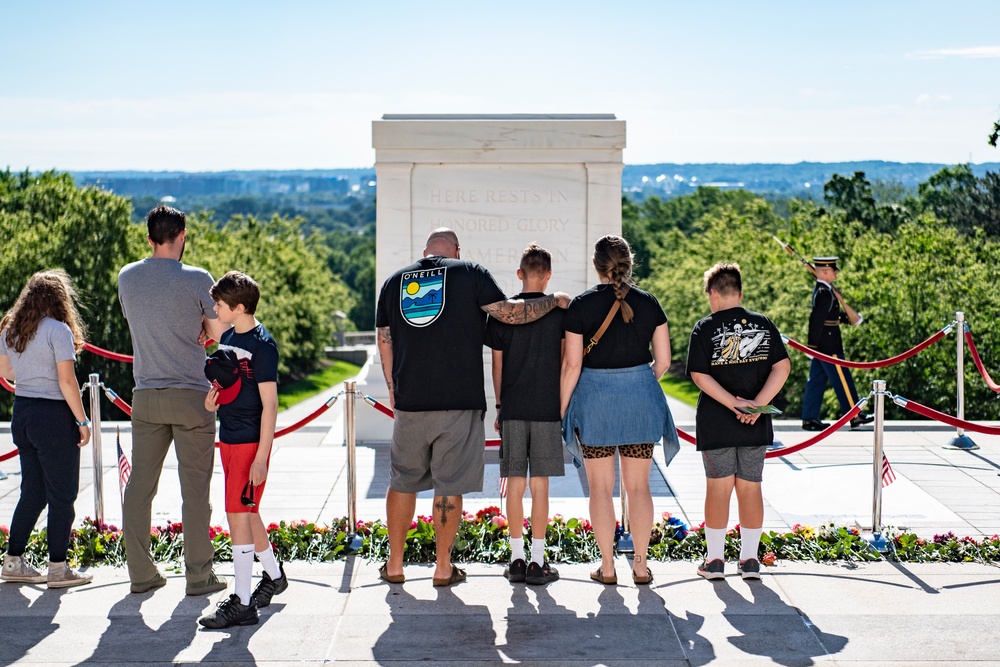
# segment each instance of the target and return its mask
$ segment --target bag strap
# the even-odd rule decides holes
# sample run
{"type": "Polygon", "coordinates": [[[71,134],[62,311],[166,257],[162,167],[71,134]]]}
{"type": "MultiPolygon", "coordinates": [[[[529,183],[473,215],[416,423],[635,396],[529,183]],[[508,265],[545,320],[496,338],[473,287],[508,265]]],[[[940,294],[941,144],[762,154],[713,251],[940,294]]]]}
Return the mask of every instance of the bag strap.
{"type": "MultiPolygon", "coordinates": [[[[584,350],[584,356],[590,352],[594,346],[596,346],[610,324],[620,307],[621,301],[616,298],[608,314],[595,334],[591,337],[590,342],[584,350]]],[[[630,287],[626,285],[625,294],[626,296],[630,287]]],[[[623,295],[622,300],[626,297],[623,295]]]]}

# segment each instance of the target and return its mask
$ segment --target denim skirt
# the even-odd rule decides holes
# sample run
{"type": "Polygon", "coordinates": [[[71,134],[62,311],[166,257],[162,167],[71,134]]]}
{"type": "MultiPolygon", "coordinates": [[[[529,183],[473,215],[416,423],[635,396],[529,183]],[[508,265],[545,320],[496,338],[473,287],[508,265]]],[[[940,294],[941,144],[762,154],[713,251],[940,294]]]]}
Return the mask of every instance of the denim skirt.
{"type": "Polygon", "coordinates": [[[654,375],[651,366],[643,364],[635,367],[616,369],[583,369],[563,420],[563,434],[564,444],[579,468],[583,459],[579,441],[591,447],[612,446],[663,441],[666,463],[670,462],[679,449],[679,442],[673,419],[662,390],[654,375]]]}

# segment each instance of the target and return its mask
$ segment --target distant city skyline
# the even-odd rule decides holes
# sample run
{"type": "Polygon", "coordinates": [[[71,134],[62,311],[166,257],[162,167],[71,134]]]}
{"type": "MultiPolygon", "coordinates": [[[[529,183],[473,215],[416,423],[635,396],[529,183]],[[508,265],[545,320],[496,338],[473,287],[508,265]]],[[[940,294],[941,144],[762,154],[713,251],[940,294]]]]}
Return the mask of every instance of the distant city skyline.
{"type": "Polygon", "coordinates": [[[817,3],[707,3],[633,2],[614,7],[598,2],[528,3],[516,0],[497,6],[455,2],[352,4],[314,1],[133,3],[120,0],[90,5],[60,1],[6,5],[0,35],[8,54],[18,56],[0,74],[0,169],[205,171],[371,167],[371,122],[388,113],[612,113],[627,122],[626,163],[782,163],[875,160],[947,163],[1000,161],[1000,153],[985,140],[1000,113],[1000,38],[995,29],[996,3],[912,1],[817,3]]]}

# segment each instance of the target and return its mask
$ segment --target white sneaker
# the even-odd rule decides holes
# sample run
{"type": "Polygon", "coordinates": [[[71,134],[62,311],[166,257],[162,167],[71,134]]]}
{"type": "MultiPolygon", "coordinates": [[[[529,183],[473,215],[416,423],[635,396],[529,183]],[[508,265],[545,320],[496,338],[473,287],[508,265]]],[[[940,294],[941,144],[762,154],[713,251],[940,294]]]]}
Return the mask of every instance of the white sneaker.
{"type": "Polygon", "coordinates": [[[51,589],[56,588],[65,588],[77,586],[90,583],[93,578],[93,574],[82,574],[71,569],[66,562],[58,563],[49,562],[47,581],[47,587],[51,589]]]}
{"type": "Polygon", "coordinates": [[[25,561],[23,557],[6,555],[3,562],[2,571],[0,578],[4,581],[24,583],[46,583],[48,579],[46,575],[35,569],[25,561]]]}

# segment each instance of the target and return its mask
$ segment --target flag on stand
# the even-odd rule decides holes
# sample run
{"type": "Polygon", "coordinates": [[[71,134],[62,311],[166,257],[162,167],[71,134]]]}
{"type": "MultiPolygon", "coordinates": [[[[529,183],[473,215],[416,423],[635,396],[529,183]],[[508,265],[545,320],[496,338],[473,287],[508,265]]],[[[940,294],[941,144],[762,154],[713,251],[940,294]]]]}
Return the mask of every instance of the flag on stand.
{"type": "Polygon", "coordinates": [[[118,460],[118,465],[120,494],[124,499],[124,491],[131,474],[131,467],[127,458],[122,449],[120,441],[120,428],[117,428],[116,441],[118,460]]]}
{"type": "Polygon", "coordinates": [[[500,498],[506,498],[507,492],[507,478],[501,476],[499,482],[500,498]]]}
{"type": "Polygon", "coordinates": [[[882,486],[884,488],[895,481],[895,476],[890,464],[884,452],[883,453],[881,470],[882,486]]]}

